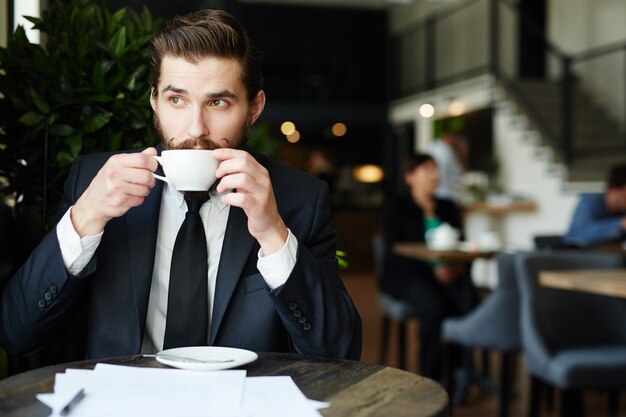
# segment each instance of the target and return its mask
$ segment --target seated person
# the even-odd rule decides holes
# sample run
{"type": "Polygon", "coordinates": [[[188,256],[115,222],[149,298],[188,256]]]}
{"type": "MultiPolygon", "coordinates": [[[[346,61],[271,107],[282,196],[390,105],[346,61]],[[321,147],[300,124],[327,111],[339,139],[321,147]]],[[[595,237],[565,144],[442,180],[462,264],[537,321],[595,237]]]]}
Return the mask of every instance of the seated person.
{"type": "Polygon", "coordinates": [[[461,229],[461,221],[458,208],[452,201],[435,197],[435,192],[439,182],[439,172],[433,157],[425,154],[411,155],[405,170],[404,179],[409,188],[409,196],[399,198],[387,211],[385,226],[385,241],[387,245],[381,290],[397,298],[402,299],[413,304],[419,312],[420,326],[420,366],[422,375],[436,380],[441,378],[442,364],[442,349],[440,345],[440,331],[443,320],[448,317],[467,313],[475,303],[474,291],[466,265],[440,264],[401,257],[393,254],[391,248],[395,242],[419,241],[424,243],[426,231],[448,222],[454,228],[461,229]]]}
{"type": "Polygon", "coordinates": [[[600,193],[592,193],[582,194],[573,216],[569,229],[565,237],[565,242],[570,244],[587,245],[623,241],[626,237],[626,164],[613,167],[608,175],[606,192],[600,193]]]}
{"type": "Polygon", "coordinates": [[[260,55],[235,17],[221,10],[204,10],[185,16],[177,16],[153,37],[149,48],[151,92],[150,97],[156,130],[161,140],[160,149],[211,149],[218,162],[216,191],[237,190],[223,197],[209,199],[208,189],[199,196],[188,195],[154,179],[156,148],[148,148],[141,152],[92,154],[78,157],[72,165],[54,227],[8,283],[0,299],[0,345],[12,356],[29,354],[47,348],[53,338],[61,337],[75,318],[86,323],[86,357],[91,358],[131,355],[183,346],[210,345],[341,358],[360,359],[362,321],[339,275],[335,255],[336,233],[332,226],[328,186],[315,178],[246,150],[247,130],[262,113],[265,103],[260,55]],[[179,251],[189,242],[194,250],[179,251]]]}

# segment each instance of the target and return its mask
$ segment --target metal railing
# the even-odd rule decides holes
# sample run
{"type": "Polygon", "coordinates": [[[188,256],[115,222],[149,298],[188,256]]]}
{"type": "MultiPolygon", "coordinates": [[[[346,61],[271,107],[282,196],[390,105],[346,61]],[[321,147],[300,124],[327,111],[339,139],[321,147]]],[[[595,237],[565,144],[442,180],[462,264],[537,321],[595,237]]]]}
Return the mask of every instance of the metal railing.
{"type": "Polygon", "coordinates": [[[393,99],[427,91],[480,75],[491,74],[525,112],[533,125],[554,148],[558,157],[569,167],[573,163],[578,145],[586,144],[586,153],[620,148],[626,151],[626,42],[621,42],[574,54],[567,54],[547,39],[544,32],[530,15],[516,3],[509,0],[469,0],[461,4],[443,9],[408,27],[390,38],[390,95],[393,99]],[[516,58],[518,32],[524,33],[541,45],[546,64],[546,80],[553,86],[553,93],[547,97],[555,111],[547,111],[538,103],[536,95],[518,75],[516,58]],[[591,114],[580,114],[578,103],[583,99],[598,109],[591,114]],[[597,146],[589,148],[589,142],[595,142],[597,146]]]}

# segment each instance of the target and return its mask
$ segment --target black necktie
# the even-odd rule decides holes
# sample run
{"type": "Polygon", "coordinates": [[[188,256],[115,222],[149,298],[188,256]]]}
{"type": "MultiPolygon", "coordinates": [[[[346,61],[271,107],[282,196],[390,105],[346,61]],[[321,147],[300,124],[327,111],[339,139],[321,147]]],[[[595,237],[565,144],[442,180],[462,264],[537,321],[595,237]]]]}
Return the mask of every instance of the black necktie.
{"type": "Polygon", "coordinates": [[[208,198],[208,193],[192,193],[186,192],[185,197],[188,209],[184,220],[178,232],[173,250],[169,283],[168,302],[164,343],[164,349],[186,346],[206,345],[207,341],[208,313],[208,264],[207,245],[205,232],[199,212],[202,205],[208,198]]]}

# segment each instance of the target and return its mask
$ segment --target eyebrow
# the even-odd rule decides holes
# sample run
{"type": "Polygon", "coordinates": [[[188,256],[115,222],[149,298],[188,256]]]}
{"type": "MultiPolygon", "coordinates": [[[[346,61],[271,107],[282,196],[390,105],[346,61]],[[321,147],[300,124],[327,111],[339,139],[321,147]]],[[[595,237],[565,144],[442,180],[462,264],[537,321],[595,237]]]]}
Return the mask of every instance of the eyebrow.
{"type": "MultiPolygon", "coordinates": [[[[222,98],[237,98],[236,94],[229,90],[225,89],[220,91],[212,93],[208,93],[204,96],[211,99],[222,98]]],[[[169,91],[179,94],[188,94],[188,91],[184,89],[176,87],[170,84],[163,88],[162,93],[165,93],[169,91]]]]}

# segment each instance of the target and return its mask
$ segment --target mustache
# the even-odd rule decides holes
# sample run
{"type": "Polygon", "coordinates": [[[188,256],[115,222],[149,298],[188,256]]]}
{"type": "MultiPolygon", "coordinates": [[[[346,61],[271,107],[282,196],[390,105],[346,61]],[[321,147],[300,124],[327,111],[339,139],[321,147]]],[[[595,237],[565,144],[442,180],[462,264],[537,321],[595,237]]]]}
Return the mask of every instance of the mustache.
{"type": "Polygon", "coordinates": [[[183,141],[177,144],[173,144],[176,140],[173,136],[167,143],[167,149],[172,150],[189,149],[198,148],[206,150],[213,150],[225,146],[229,146],[230,140],[226,138],[221,138],[220,141],[222,144],[221,146],[207,139],[199,138],[190,138],[183,141]]]}

